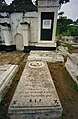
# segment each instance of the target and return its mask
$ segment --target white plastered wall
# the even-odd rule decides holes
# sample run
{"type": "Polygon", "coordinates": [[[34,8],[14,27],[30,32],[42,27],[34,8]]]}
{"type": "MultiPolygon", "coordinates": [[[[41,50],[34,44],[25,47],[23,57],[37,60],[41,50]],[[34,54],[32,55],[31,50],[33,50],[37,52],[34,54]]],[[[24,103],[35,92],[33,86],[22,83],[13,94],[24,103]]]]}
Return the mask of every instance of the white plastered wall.
{"type": "MultiPolygon", "coordinates": [[[[25,36],[25,33],[23,33],[23,29],[21,24],[19,23],[24,22],[26,22],[30,24],[29,33],[30,31],[29,35],[30,34],[28,39],[30,43],[31,42],[38,42],[38,13],[36,12],[27,12],[29,13],[25,13],[24,17],[23,14],[24,13],[15,13],[11,14],[11,20],[10,18],[11,22],[10,20],[11,24],[11,28],[13,39],[13,44],[15,44],[15,40],[14,37],[18,32],[20,34],[25,38],[24,34],[25,36]]],[[[26,42],[24,42],[25,44],[24,45],[26,46],[26,42]]]]}

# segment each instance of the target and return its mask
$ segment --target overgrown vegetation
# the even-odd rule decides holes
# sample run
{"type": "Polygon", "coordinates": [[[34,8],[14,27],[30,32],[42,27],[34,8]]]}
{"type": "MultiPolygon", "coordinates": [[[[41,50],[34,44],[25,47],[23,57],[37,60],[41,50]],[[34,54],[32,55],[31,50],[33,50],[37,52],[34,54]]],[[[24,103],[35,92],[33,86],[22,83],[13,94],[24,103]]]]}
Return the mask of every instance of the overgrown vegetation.
{"type": "Polygon", "coordinates": [[[7,5],[5,1],[6,0],[0,0],[0,10],[3,6],[7,5]]]}
{"type": "Polygon", "coordinates": [[[78,19],[75,21],[71,20],[73,19],[69,19],[66,17],[61,16],[65,13],[62,12],[59,14],[60,16],[57,22],[57,36],[61,35],[64,36],[78,36],[78,19]]]}
{"type": "Polygon", "coordinates": [[[63,110],[62,114],[61,119],[65,119],[65,112],[63,110]]]}
{"type": "Polygon", "coordinates": [[[78,84],[76,83],[74,83],[73,88],[77,90],[78,90],[78,84]]]}

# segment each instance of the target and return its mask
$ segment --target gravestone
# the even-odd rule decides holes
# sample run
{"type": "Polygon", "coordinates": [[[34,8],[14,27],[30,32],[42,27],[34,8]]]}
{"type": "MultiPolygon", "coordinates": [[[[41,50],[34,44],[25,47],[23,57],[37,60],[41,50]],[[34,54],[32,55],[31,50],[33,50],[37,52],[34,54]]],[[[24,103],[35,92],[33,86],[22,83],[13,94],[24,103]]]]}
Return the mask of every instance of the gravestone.
{"type": "Polygon", "coordinates": [[[67,61],[65,64],[66,69],[69,73],[73,80],[78,84],[78,53],[74,53],[69,55],[68,54],[67,61]]]}
{"type": "Polygon", "coordinates": [[[4,65],[0,66],[0,103],[2,99],[8,90],[8,89],[10,86],[12,82],[12,79],[15,77],[15,73],[16,74],[18,70],[18,66],[16,65],[6,64],[8,65],[4,65]]]}
{"type": "Polygon", "coordinates": [[[21,77],[18,85],[12,100],[9,107],[8,111],[10,118],[11,119],[57,119],[61,116],[62,112],[62,107],[58,96],[56,90],[51,76],[46,62],[38,61],[28,61],[25,67],[21,77]]]}

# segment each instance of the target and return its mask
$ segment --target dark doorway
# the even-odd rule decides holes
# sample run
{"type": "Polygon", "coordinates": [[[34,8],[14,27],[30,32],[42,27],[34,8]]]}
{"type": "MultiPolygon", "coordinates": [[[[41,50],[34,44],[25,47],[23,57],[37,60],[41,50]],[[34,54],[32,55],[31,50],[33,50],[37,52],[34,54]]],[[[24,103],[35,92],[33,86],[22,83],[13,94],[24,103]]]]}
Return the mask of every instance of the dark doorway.
{"type": "Polygon", "coordinates": [[[52,41],[52,36],[53,28],[54,16],[54,12],[42,12],[41,15],[41,40],[44,41],[52,41]]]}

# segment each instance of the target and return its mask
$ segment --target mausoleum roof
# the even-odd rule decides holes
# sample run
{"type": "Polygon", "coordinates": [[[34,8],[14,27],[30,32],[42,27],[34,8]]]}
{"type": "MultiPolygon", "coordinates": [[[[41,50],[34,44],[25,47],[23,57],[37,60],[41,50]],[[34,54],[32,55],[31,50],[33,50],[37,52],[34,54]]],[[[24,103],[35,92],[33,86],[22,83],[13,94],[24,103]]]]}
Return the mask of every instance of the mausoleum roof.
{"type": "Polygon", "coordinates": [[[37,7],[33,4],[31,0],[14,0],[11,4],[3,7],[2,8],[0,11],[1,12],[28,12],[37,11],[37,7]]]}

